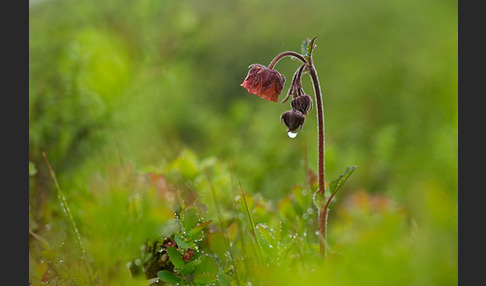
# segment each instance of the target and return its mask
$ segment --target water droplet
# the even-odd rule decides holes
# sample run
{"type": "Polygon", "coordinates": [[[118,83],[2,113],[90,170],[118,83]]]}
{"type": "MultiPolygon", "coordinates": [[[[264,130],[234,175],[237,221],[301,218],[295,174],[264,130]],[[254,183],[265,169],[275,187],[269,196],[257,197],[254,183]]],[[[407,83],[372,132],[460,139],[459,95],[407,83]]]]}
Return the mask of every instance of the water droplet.
{"type": "Polygon", "coordinates": [[[295,132],[290,131],[289,130],[288,135],[290,138],[295,138],[298,134],[299,133],[295,132]]]}

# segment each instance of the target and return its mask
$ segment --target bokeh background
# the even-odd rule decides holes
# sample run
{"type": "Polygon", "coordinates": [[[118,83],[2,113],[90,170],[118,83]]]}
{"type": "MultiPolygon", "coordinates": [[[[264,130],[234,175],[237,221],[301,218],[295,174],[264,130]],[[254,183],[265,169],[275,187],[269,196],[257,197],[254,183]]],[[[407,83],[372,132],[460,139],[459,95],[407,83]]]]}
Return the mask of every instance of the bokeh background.
{"type": "MultiPolygon", "coordinates": [[[[295,139],[289,139],[279,115],[290,108],[289,103],[277,104],[250,94],[240,86],[252,63],[267,65],[276,54],[288,50],[300,52],[302,40],[318,36],[314,59],[323,90],[326,128],[326,177],[334,179],[348,166],[360,166],[338,196],[343,200],[356,192],[385,195],[408,210],[406,224],[412,223],[429,238],[422,247],[424,270],[431,272],[431,285],[454,285],[457,281],[457,237],[458,159],[457,154],[458,114],[458,30],[457,1],[431,0],[388,1],[380,0],[355,1],[267,0],[89,1],[29,0],[29,160],[37,171],[31,178],[29,201],[30,207],[30,227],[47,236],[46,225],[62,224],[63,219],[40,152],[45,150],[82,229],[84,211],[81,201],[91,193],[91,182],[94,175],[104,176],[107,169],[130,162],[140,170],[149,170],[170,162],[188,152],[199,158],[217,158],[241,183],[247,192],[276,203],[289,194],[290,187],[305,182],[305,166],[316,171],[317,162],[315,109],[311,110],[303,129],[295,139]]],[[[283,93],[287,92],[290,80],[299,63],[287,58],[280,61],[276,67],[287,79],[283,93]]],[[[304,76],[304,91],[313,95],[310,78],[304,76]]],[[[64,240],[51,234],[53,241],[64,240]]]]}

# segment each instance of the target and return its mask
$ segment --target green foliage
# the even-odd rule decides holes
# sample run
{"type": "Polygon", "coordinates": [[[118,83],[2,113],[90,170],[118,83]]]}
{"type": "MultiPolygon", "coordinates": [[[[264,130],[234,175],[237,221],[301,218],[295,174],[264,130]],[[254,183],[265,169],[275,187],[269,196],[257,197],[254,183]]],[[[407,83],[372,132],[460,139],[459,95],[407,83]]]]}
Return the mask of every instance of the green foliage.
{"type": "MultiPolygon", "coordinates": [[[[457,3],[452,1],[376,1],[365,5],[343,1],[255,1],[73,1],[29,1],[29,279],[32,285],[89,285],[90,280],[99,285],[139,285],[171,283],[231,285],[357,285],[457,285],[457,3]],[[315,109],[311,110],[302,132],[291,141],[278,119],[287,106],[270,103],[249,95],[240,86],[251,60],[265,64],[281,50],[299,50],[303,37],[318,35],[318,46],[314,51],[314,62],[322,82],[326,120],[326,196],[340,189],[332,201],[329,224],[329,258],[321,264],[316,233],[317,209],[312,199],[317,187],[312,172],[316,165],[315,109]],[[93,272],[88,274],[39,152],[43,149],[48,155],[78,226],[93,272]],[[173,263],[164,240],[184,258],[173,263]],[[339,177],[343,168],[351,163],[361,166],[358,173],[352,167],[339,177]],[[341,185],[351,173],[354,179],[341,185]]],[[[298,63],[284,59],[277,66],[288,79],[298,63]]],[[[305,74],[303,88],[311,94],[312,88],[305,74]]]]}

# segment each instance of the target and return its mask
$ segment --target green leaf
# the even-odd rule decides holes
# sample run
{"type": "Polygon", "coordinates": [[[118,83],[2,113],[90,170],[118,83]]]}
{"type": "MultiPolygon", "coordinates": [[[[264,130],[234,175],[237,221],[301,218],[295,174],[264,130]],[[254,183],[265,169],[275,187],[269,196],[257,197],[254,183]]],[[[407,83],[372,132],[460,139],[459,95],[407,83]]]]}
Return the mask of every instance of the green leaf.
{"type": "Polygon", "coordinates": [[[221,232],[214,232],[209,234],[208,239],[210,249],[222,260],[226,260],[225,255],[225,254],[227,250],[227,244],[225,240],[224,234],[221,232]]]}
{"type": "Polygon", "coordinates": [[[308,56],[308,48],[310,44],[310,40],[311,39],[307,38],[302,42],[301,47],[301,51],[302,55],[307,56],[308,56]]]}
{"type": "Polygon", "coordinates": [[[217,262],[211,257],[209,256],[203,256],[199,259],[200,263],[196,268],[194,272],[194,274],[204,273],[207,272],[217,275],[218,271],[218,266],[217,262]]]}
{"type": "Polygon", "coordinates": [[[56,251],[51,249],[46,249],[48,250],[43,250],[41,254],[44,259],[48,261],[52,261],[57,257],[57,253],[56,251]]]}
{"type": "Polygon", "coordinates": [[[200,213],[201,213],[199,208],[192,206],[185,209],[183,215],[183,221],[184,229],[188,232],[192,229],[198,224],[200,213]]]}
{"type": "Polygon", "coordinates": [[[186,264],[180,269],[179,273],[182,275],[186,275],[192,273],[195,269],[200,263],[199,259],[194,261],[192,261],[186,264]]]}
{"type": "Polygon", "coordinates": [[[175,235],[174,239],[178,246],[183,249],[187,249],[191,247],[191,245],[183,240],[180,236],[176,235],[175,235]]]}
{"type": "Polygon", "coordinates": [[[279,250],[281,258],[282,257],[286,257],[289,250],[296,240],[297,239],[297,235],[294,235],[289,243],[285,244],[281,244],[279,250]]]}
{"type": "Polygon", "coordinates": [[[205,273],[201,273],[194,276],[194,282],[198,284],[209,284],[214,283],[217,279],[216,275],[212,273],[204,272],[205,273]]]}
{"type": "Polygon", "coordinates": [[[226,274],[222,273],[219,273],[218,276],[218,281],[221,286],[230,286],[231,284],[231,277],[226,274]]]}
{"type": "Polygon", "coordinates": [[[174,247],[168,247],[167,250],[171,261],[175,267],[180,268],[184,266],[184,262],[182,254],[174,247]]]}
{"type": "Polygon", "coordinates": [[[235,222],[234,222],[228,226],[227,229],[228,238],[230,242],[234,241],[235,240],[237,236],[239,231],[238,226],[239,225],[235,222]]]}
{"type": "Polygon", "coordinates": [[[329,190],[331,193],[336,193],[342,186],[352,174],[358,167],[358,166],[349,167],[349,165],[345,170],[343,174],[338,177],[337,179],[333,180],[329,183],[329,190]]]}
{"type": "Polygon", "coordinates": [[[43,262],[40,262],[36,267],[36,273],[38,278],[41,280],[44,274],[48,269],[48,267],[47,263],[43,262]]]}
{"type": "Polygon", "coordinates": [[[305,209],[308,204],[307,194],[307,190],[306,190],[301,186],[300,186],[297,185],[292,187],[292,193],[294,197],[300,208],[305,209]]]}
{"type": "Polygon", "coordinates": [[[285,219],[289,220],[293,220],[295,219],[297,215],[295,211],[291,197],[285,197],[279,202],[278,207],[278,211],[281,216],[285,219]]]}
{"type": "Polygon", "coordinates": [[[212,219],[198,224],[189,232],[189,236],[192,238],[195,238],[206,226],[210,224],[213,220],[212,219]]]}
{"type": "Polygon", "coordinates": [[[181,282],[181,278],[175,274],[169,271],[165,270],[160,270],[162,271],[157,272],[157,276],[164,282],[172,284],[176,284],[181,282]]]}
{"type": "Polygon", "coordinates": [[[238,196],[237,199],[240,205],[240,207],[243,211],[246,207],[250,213],[253,209],[254,203],[254,197],[249,194],[245,193],[244,196],[238,196]],[[245,202],[246,199],[246,204],[245,202]]]}
{"type": "Polygon", "coordinates": [[[277,243],[265,226],[261,224],[260,224],[256,226],[257,234],[259,235],[257,236],[262,245],[267,252],[273,252],[273,251],[277,245],[277,243]]]}

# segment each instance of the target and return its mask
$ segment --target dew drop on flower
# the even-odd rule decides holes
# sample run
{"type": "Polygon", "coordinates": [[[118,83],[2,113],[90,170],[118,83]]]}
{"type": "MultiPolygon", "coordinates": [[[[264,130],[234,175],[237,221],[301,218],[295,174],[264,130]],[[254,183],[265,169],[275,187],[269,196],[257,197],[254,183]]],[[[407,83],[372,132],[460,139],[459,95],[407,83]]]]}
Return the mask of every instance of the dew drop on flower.
{"type": "Polygon", "coordinates": [[[289,130],[288,135],[290,138],[295,138],[298,134],[299,133],[295,132],[290,131],[289,130]]]}

